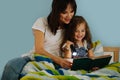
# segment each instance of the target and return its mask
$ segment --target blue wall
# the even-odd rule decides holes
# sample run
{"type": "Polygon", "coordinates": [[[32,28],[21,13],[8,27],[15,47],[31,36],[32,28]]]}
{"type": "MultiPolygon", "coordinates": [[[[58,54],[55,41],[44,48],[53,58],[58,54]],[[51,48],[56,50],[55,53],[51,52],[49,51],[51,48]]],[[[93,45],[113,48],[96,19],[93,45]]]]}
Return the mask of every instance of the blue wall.
{"type": "MultiPolygon", "coordinates": [[[[3,68],[7,61],[13,58],[18,57],[27,52],[33,47],[33,37],[31,28],[34,22],[37,18],[42,16],[46,16],[49,14],[52,0],[0,0],[0,73],[1,71],[2,72],[3,68]]],[[[119,32],[120,28],[120,13],[119,6],[120,0],[76,0],[78,5],[77,14],[80,15],[84,16],[88,22],[89,25],[93,36],[93,41],[100,39],[104,46],[120,46],[120,35],[119,37],[120,31],[119,32]]],[[[1,72],[0,74],[0,75],[3,74],[1,72]]]]}

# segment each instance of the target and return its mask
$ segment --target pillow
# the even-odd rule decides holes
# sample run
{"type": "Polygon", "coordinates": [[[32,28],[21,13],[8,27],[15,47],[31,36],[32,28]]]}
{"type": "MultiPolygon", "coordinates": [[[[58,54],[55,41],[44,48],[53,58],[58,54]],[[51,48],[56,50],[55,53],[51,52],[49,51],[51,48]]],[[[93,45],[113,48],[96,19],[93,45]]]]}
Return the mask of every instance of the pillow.
{"type": "Polygon", "coordinates": [[[93,51],[95,56],[99,56],[104,54],[103,46],[100,41],[101,40],[98,40],[92,43],[93,45],[93,51]]]}

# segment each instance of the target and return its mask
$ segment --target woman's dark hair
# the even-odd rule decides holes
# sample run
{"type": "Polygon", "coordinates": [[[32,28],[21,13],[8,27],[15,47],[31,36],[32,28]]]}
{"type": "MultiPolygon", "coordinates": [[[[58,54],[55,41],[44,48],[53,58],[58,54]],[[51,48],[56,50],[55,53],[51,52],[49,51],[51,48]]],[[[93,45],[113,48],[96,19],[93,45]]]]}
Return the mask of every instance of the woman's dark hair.
{"type": "Polygon", "coordinates": [[[62,45],[68,40],[69,40],[75,43],[75,38],[74,40],[75,33],[77,26],[78,25],[84,23],[85,25],[86,34],[84,38],[83,37],[83,41],[86,40],[89,45],[88,48],[91,49],[92,47],[92,36],[87,22],[82,16],[74,16],[70,24],[69,23],[69,27],[65,30],[65,33],[62,45]]]}
{"type": "MultiPolygon", "coordinates": [[[[49,13],[47,20],[48,18],[48,24],[51,31],[54,35],[55,35],[58,28],[60,24],[59,25],[60,13],[64,12],[68,5],[69,4],[72,6],[74,13],[75,16],[77,6],[76,3],[76,1],[74,0],[53,0],[52,5],[52,9],[50,13],[50,15],[49,13]]],[[[63,25],[63,27],[64,27],[64,26],[63,25]]]]}

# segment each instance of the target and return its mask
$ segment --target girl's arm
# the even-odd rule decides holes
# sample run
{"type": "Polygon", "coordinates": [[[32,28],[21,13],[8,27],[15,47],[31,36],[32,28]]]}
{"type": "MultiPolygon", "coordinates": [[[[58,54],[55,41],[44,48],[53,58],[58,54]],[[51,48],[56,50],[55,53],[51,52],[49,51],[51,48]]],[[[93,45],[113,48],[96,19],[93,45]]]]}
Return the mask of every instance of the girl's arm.
{"type": "Polygon", "coordinates": [[[72,58],[72,57],[71,54],[72,56],[71,48],[66,46],[64,49],[64,58],[72,58]]]}
{"type": "Polygon", "coordinates": [[[70,46],[72,44],[74,44],[70,41],[67,41],[63,46],[64,58],[72,58],[72,52],[70,46]]]}
{"type": "Polygon", "coordinates": [[[88,57],[94,57],[94,54],[92,49],[88,50],[88,57]]]}
{"type": "Polygon", "coordinates": [[[46,56],[50,58],[56,63],[60,65],[64,68],[70,68],[72,63],[57,56],[55,56],[51,54],[44,49],[44,33],[41,31],[37,30],[33,30],[34,36],[35,52],[35,53],[46,56]]]}

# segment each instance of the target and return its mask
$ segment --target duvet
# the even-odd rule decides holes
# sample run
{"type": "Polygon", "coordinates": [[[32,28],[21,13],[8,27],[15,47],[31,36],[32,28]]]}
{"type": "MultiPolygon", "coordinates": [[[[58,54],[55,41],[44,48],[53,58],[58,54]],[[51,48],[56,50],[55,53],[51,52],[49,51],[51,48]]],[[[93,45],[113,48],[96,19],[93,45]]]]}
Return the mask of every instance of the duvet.
{"type": "Polygon", "coordinates": [[[23,69],[21,73],[21,76],[20,80],[120,80],[120,62],[118,62],[110,64],[103,68],[95,71],[91,71],[79,70],[74,71],[69,69],[65,69],[55,65],[50,58],[49,58],[45,56],[38,55],[34,55],[34,61],[31,61],[26,64],[23,69]]]}

